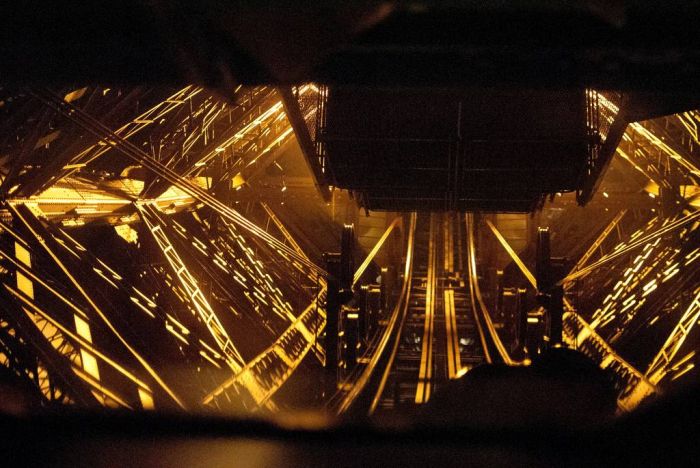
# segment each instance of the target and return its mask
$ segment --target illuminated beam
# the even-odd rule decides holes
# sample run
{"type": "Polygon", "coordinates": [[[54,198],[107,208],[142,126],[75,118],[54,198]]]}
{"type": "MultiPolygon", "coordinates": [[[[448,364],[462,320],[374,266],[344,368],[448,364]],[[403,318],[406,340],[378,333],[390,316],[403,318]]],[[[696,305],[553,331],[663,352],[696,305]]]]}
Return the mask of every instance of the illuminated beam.
{"type": "Polygon", "coordinates": [[[330,192],[318,155],[303,114],[300,108],[298,99],[290,87],[279,87],[278,91],[282,98],[287,115],[295,134],[306,163],[312,175],[316,188],[325,201],[330,201],[330,192]]]}
{"type": "Polygon", "coordinates": [[[568,344],[576,349],[587,351],[586,342],[593,342],[596,356],[589,356],[596,360],[602,369],[611,369],[626,384],[626,388],[621,392],[622,396],[618,398],[618,406],[624,411],[631,411],[648,396],[659,393],[657,387],[642,373],[618,354],[571,306],[567,305],[563,318],[564,324],[564,337],[568,344]]]}
{"type": "Polygon", "coordinates": [[[571,273],[559,283],[564,284],[587,275],[591,272],[600,267],[647,244],[652,241],[678,229],[700,218],[700,211],[696,211],[668,224],[656,231],[638,239],[625,247],[617,250],[607,255],[590,265],[577,271],[571,273]]]}
{"type": "Polygon", "coordinates": [[[264,202],[260,202],[260,204],[278,229],[296,252],[308,259],[308,256],[299,245],[283,224],[268,205],[264,202]]]}
{"type": "Polygon", "coordinates": [[[662,180],[658,179],[657,175],[653,175],[643,168],[638,165],[627,152],[625,152],[622,148],[618,147],[616,152],[621,158],[623,160],[630,164],[633,168],[639,172],[652,182],[659,186],[665,185],[662,180]]]}
{"type": "Polygon", "coordinates": [[[461,359],[459,351],[459,340],[456,319],[454,296],[454,289],[444,289],[444,302],[447,345],[448,379],[455,379],[461,369],[461,359]]]}
{"type": "Polygon", "coordinates": [[[434,317],[436,298],[437,280],[436,276],[437,264],[437,240],[435,214],[431,212],[430,219],[427,277],[426,286],[426,295],[424,325],[421,350],[421,355],[418,379],[414,401],[417,404],[427,403],[431,395],[432,386],[433,358],[434,317]]]}
{"type": "Polygon", "coordinates": [[[608,225],[600,234],[578,261],[572,270],[573,271],[577,271],[582,268],[595,252],[602,244],[619,223],[627,212],[627,209],[623,209],[618,213],[608,225]]]}
{"type": "MultiPolygon", "coordinates": [[[[236,178],[248,182],[275,160],[275,155],[287,147],[292,135],[292,128],[286,125],[286,117],[282,104],[275,90],[263,87],[255,88],[256,99],[246,104],[250,109],[237,119],[235,123],[229,123],[226,130],[214,140],[196,157],[186,157],[188,147],[184,145],[181,153],[176,160],[170,159],[166,164],[178,173],[188,176],[210,163],[217,157],[221,158],[228,148],[232,148],[232,153],[238,157],[231,169],[224,171],[213,182],[211,189],[215,191],[223,185],[230,185],[232,180],[236,178]],[[240,169],[240,173],[234,177],[233,171],[240,169]],[[285,122],[280,130],[280,122],[285,122]],[[261,160],[265,156],[263,165],[261,160]]],[[[159,184],[154,191],[144,192],[144,196],[152,197],[168,186],[168,182],[161,178],[157,178],[159,184]]],[[[308,93],[310,88],[306,86],[302,90],[308,93]]]]}
{"type": "Polygon", "coordinates": [[[15,260],[4,250],[0,249],[0,259],[6,259],[15,267],[16,271],[21,273],[31,280],[35,282],[43,287],[71,309],[75,313],[84,317],[86,316],[85,312],[75,305],[75,303],[51,286],[50,283],[37,276],[33,271],[21,263],[15,260]]]}
{"type": "Polygon", "coordinates": [[[351,383],[349,391],[337,402],[332,399],[328,405],[335,409],[336,414],[341,414],[348,410],[353,403],[364,390],[377,369],[380,360],[383,356],[390,339],[394,339],[392,348],[368,413],[371,417],[376,409],[383,393],[399,348],[401,334],[406,320],[409,303],[408,299],[412,280],[415,234],[417,216],[413,211],[410,218],[407,239],[402,291],[391,315],[385,330],[376,346],[368,346],[368,350],[372,348],[372,353],[366,365],[358,377],[344,381],[340,388],[345,388],[347,384],[351,383]]]}
{"type": "MultiPolygon", "coordinates": [[[[56,158],[43,167],[22,187],[17,192],[17,196],[28,197],[41,191],[61,179],[70,175],[80,168],[88,164],[110,150],[111,146],[103,141],[99,141],[75,154],[67,153],[63,158],[56,158]]],[[[112,132],[121,138],[127,139],[140,132],[151,125],[157,125],[162,118],[181,107],[193,97],[202,92],[203,88],[190,85],[183,88],[159,103],[142,113],[131,121],[112,132]]]]}
{"type": "MultiPolygon", "coordinates": [[[[201,140],[207,141],[209,135],[213,133],[210,129],[222,114],[227,105],[222,102],[212,102],[211,96],[199,103],[199,107],[184,118],[171,133],[175,134],[181,132],[187,135],[184,141],[170,148],[170,154],[163,154],[159,152],[159,159],[167,166],[179,173],[183,173],[192,168],[199,167],[199,158],[189,156],[190,152],[197,142],[201,140]],[[192,118],[193,114],[198,115],[196,119],[192,118]],[[197,125],[192,125],[194,120],[197,125]]],[[[155,176],[153,179],[145,183],[140,198],[157,198],[170,186],[167,182],[155,176]]]]}
{"type": "Polygon", "coordinates": [[[112,368],[137,385],[145,389],[150,390],[149,386],[120,364],[98,349],[90,342],[78,334],[73,332],[68,328],[63,325],[50,314],[41,308],[33,301],[12,287],[5,285],[5,287],[15,298],[19,300],[32,310],[33,313],[42,317],[74,342],[85,348],[111,366],[112,368]]]}
{"type": "MultiPolygon", "coordinates": [[[[537,290],[537,282],[535,277],[502,235],[491,221],[487,219],[486,222],[490,229],[513,260],[531,285],[537,290]]],[[[565,307],[571,308],[571,304],[565,296],[563,299],[565,307]]],[[[481,297],[477,283],[477,297],[481,297]]],[[[489,323],[490,321],[490,317],[487,313],[486,318],[489,323]]],[[[473,244],[473,240],[470,240],[470,245],[473,244]]],[[[473,235],[470,230],[469,235],[473,235]]],[[[469,231],[469,226],[466,227],[469,231]]],[[[475,261],[474,263],[474,269],[475,267],[475,261]]],[[[484,307],[482,302],[482,307],[484,307]]]]}
{"type": "MultiPolygon", "coordinates": [[[[501,358],[505,364],[510,365],[519,364],[511,359],[497,332],[484,302],[478,282],[478,277],[476,261],[476,252],[474,236],[474,227],[473,214],[467,213],[465,216],[465,222],[467,234],[468,276],[469,276],[470,294],[472,306],[487,362],[491,363],[492,359],[485,341],[484,332],[480,323],[478,311],[480,310],[488,332],[501,358]]],[[[527,272],[526,276],[534,278],[527,268],[522,264],[527,272]]]]}
{"type": "MultiPolygon", "coordinates": [[[[73,367],[68,359],[51,344],[50,338],[43,333],[34,319],[29,316],[30,312],[20,306],[14,307],[10,306],[14,301],[3,292],[2,297],[4,305],[5,319],[12,322],[13,326],[34,350],[41,363],[49,369],[49,379],[55,379],[62,389],[69,392],[70,396],[78,403],[89,407],[98,405],[98,401],[90,391],[88,385],[73,372],[73,367]]],[[[9,291],[8,285],[4,283],[4,292],[9,291]]]]}
{"type": "Polygon", "coordinates": [[[311,336],[307,335],[308,329],[304,322],[314,318],[320,300],[326,291],[324,287],[317,297],[280,336],[274,343],[248,363],[238,372],[207,395],[202,401],[202,405],[212,405],[220,398],[225,399],[227,390],[239,387],[247,388],[258,407],[269,406],[270,399],[274,394],[294,372],[313,345],[313,339],[324,329],[326,319],[320,316],[315,317],[320,320],[316,325],[311,336]],[[289,349],[285,344],[292,342],[293,335],[301,335],[305,342],[301,349],[289,349]],[[272,371],[273,366],[276,371],[272,371]]]}
{"type": "MultiPolygon", "coordinates": [[[[628,125],[632,130],[644,138],[668,156],[695,176],[700,176],[700,169],[668,144],[639,122],[633,122],[628,125]]],[[[615,105],[606,99],[600,99],[600,103],[609,110],[613,112],[619,112],[622,114],[619,107],[615,105]]]]}
{"type": "Polygon", "coordinates": [[[690,304],[684,312],[680,319],[657,354],[652,361],[645,375],[652,383],[656,384],[661,381],[670,370],[669,368],[673,360],[693,328],[700,318],[700,291],[698,291],[690,304]]]}
{"type": "MultiPolygon", "coordinates": [[[[599,186],[604,174],[609,166],[623,137],[628,126],[627,116],[625,111],[618,108],[610,107],[616,114],[606,136],[605,140],[598,151],[598,155],[593,165],[589,170],[589,174],[587,174],[582,187],[577,193],[577,200],[579,204],[583,205],[589,202],[599,186]]],[[[604,104],[610,102],[603,98],[599,101],[604,104]]],[[[626,102],[622,104],[626,107],[626,102]]]]}
{"type": "Polygon", "coordinates": [[[698,126],[699,116],[698,111],[690,111],[688,112],[678,113],[674,115],[692,138],[693,142],[696,144],[700,144],[700,134],[698,126]]]}
{"type": "MultiPolygon", "coordinates": [[[[448,365],[448,378],[452,379],[456,378],[461,369],[461,360],[459,350],[459,342],[454,295],[454,289],[446,285],[444,290],[443,299],[446,332],[447,350],[446,358],[448,365]]],[[[453,221],[451,213],[446,213],[444,220],[444,227],[443,231],[444,243],[444,268],[447,273],[453,272],[454,268],[454,256],[453,221]]]]}
{"type": "Polygon", "coordinates": [[[665,142],[658,137],[650,130],[646,128],[640,123],[632,123],[630,125],[633,130],[645,138],[664,153],[695,176],[700,176],[700,170],[690,161],[679,153],[665,142]]]}
{"type": "Polygon", "coordinates": [[[286,239],[299,254],[309,258],[303,250],[291,235],[283,224],[270,208],[265,202],[260,202],[261,205],[266,212],[270,218],[286,239]]]}
{"type": "Polygon", "coordinates": [[[155,160],[132,143],[115,134],[91,116],[48,91],[31,90],[33,96],[67,116],[88,131],[101,138],[105,144],[115,148],[123,154],[157,175],[165,179],[185,192],[223,217],[235,223],[274,246],[279,252],[289,255],[319,274],[327,274],[324,269],[306,259],[280,241],[251,222],[235,210],[218,200],[203,189],[195,185],[159,162],[155,160]]]}
{"type": "Polygon", "coordinates": [[[271,117],[270,111],[278,102],[273,89],[262,87],[254,88],[259,91],[255,101],[251,99],[247,104],[249,110],[233,123],[210,144],[202,152],[198,158],[182,172],[183,176],[191,176],[202,167],[206,166],[215,158],[230,147],[247,138],[249,133],[256,131],[261,123],[266,119],[271,117]],[[265,109],[264,113],[261,109],[265,109]]]}
{"type": "Polygon", "coordinates": [[[211,185],[214,192],[223,186],[232,186],[237,190],[245,184],[249,184],[258,177],[280,157],[291,145],[293,133],[291,127],[287,127],[286,129],[280,132],[274,140],[258,151],[245,163],[242,158],[239,160],[244,166],[237,165],[222,173],[220,177],[211,185]]]}
{"type": "MultiPolygon", "coordinates": [[[[268,140],[264,141],[260,138],[255,142],[253,157],[247,158],[241,157],[233,167],[222,174],[220,178],[213,185],[213,191],[223,184],[236,184],[236,190],[244,183],[248,183],[255,178],[274,162],[278,155],[286,150],[294,142],[294,132],[293,127],[289,125],[289,115],[283,111],[282,102],[278,101],[269,109],[254,121],[250,123],[236,134],[236,138],[242,138],[250,131],[251,125],[254,130],[259,131],[258,126],[262,125],[262,117],[275,118],[261,134],[267,134],[268,140]],[[273,124],[284,121],[285,125],[281,128],[273,124]],[[277,130],[274,133],[270,131],[271,127],[277,130]]],[[[300,88],[300,93],[305,94],[311,93],[312,88],[309,84],[300,88]]],[[[311,118],[316,111],[313,107],[304,117],[306,119],[311,118]]],[[[244,150],[244,156],[249,152],[244,150]]]]}
{"type": "Polygon", "coordinates": [[[354,274],[352,286],[355,286],[364,273],[366,269],[373,260],[376,255],[379,251],[390,234],[393,230],[401,221],[401,217],[397,216],[388,227],[372,249],[368,254],[362,263],[358,268],[354,274]]]}
{"type": "Polygon", "coordinates": [[[145,204],[137,203],[136,206],[144,222],[148,227],[151,234],[186,293],[192,306],[207,328],[224,355],[227,363],[235,373],[239,372],[245,364],[244,359],[234,345],[225,329],[209,303],[204,296],[196,281],[177,252],[164,229],[164,224],[159,215],[156,208],[151,204],[145,204]]]}
{"type": "MultiPolygon", "coordinates": [[[[490,220],[486,219],[486,223],[502,246],[510,256],[513,261],[518,267],[531,285],[535,288],[537,288],[537,283],[534,276],[526,266],[524,263],[495,226],[490,220]]],[[[468,225],[466,229],[470,229],[468,225]]]]}
{"type": "Polygon", "coordinates": [[[122,344],[137,360],[158,384],[182,409],[187,409],[182,400],[174,393],[145,359],[131,345],[119,332],[106,315],[87,292],[77,279],[69,270],[63,262],[48,244],[51,234],[42,229],[41,221],[37,219],[29,208],[23,205],[7,205],[15,218],[22,222],[34,239],[44,250],[88,304],[106,326],[122,344]],[[42,230],[41,234],[38,230],[42,230]]]}
{"type": "MultiPolygon", "coordinates": [[[[8,297],[3,295],[6,313],[5,320],[15,319],[14,328],[23,332],[26,343],[33,343],[35,350],[43,361],[44,364],[34,363],[35,369],[31,371],[38,386],[43,395],[50,400],[54,400],[56,396],[52,379],[56,378],[65,386],[64,390],[71,390],[78,402],[85,404],[94,403],[92,396],[81,384],[74,379],[70,372],[82,360],[72,342],[67,341],[62,331],[48,323],[40,316],[35,314],[20,304],[12,308],[12,296],[8,297]],[[48,366],[48,370],[41,370],[41,366],[48,366]]],[[[17,290],[7,284],[2,285],[12,294],[18,294],[33,301],[35,296],[34,284],[31,279],[31,275],[26,276],[19,271],[15,271],[17,290]]],[[[1,257],[17,265],[21,265],[23,269],[30,270],[32,266],[31,253],[26,244],[15,241],[15,254],[16,260],[4,252],[1,257]]]]}

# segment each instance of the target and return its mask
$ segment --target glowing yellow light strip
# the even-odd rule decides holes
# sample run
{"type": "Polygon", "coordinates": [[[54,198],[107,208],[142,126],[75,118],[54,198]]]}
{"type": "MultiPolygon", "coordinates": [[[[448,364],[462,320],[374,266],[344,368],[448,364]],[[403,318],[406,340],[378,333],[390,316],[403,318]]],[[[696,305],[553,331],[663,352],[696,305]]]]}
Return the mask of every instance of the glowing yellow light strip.
{"type": "Polygon", "coordinates": [[[401,216],[397,216],[392,222],[380,238],[359,267],[354,274],[352,286],[355,286],[367,268],[383,245],[386,240],[395,227],[396,227],[401,220],[401,216]]]}
{"type": "Polygon", "coordinates": [[[428,267],[426,285],[426,294],[424,327],[422,343],[420,366],[415,397],[415,404],[421,404],[425,403],[430,399],[433,361],[433,336],[434,318],[436,279],[437,259],[436,251],[437,247],[435,228],[435,215],[431,213],[429,234],[428,263],[428,267]]]}

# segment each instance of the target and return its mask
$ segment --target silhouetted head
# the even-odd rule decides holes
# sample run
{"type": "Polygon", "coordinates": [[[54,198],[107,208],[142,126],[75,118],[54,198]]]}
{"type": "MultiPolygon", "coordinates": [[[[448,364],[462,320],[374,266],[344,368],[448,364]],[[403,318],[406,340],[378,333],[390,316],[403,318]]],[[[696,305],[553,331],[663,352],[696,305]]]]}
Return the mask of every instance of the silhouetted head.
{"type": "Polygon", "coordinates": [[[612,384],[604,371],[584,355],[576,351],[562,348],[554,348],[539,356],[528,366],[508,366],[501,364],[482,365],[471,370],[462,378],[445,385],[430,401],[421,412],[419,421],[432,425],[454,425],[484,427],[529,427],[533,425],[554,425],[570,427],[582,427],[602,422],[614,416],[616,405],[616,395],[612,384]]]}

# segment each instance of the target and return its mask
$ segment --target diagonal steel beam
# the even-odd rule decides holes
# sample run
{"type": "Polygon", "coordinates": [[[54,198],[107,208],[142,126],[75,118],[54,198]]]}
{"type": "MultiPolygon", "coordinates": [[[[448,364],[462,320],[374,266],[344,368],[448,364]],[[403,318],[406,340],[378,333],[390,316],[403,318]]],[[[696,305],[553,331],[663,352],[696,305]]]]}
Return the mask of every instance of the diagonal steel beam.
{"type": "Polygon", "coordinates": [[[656,384],[661,381],[668,372],[670,365],[683,344],[700,317],[700,292],[697,292],[694,297],[691,303],[684,312],[680,319],[657,354],[652,361],[645,375],[652,383],[656,384]]]}
{"type": "MultiPolygon", "coordinates": [[[[111,146],[98,141],[76,153],[71,153],[69,149],[65,154],[50,161],[20,189],[18,195],[28,197],[44,190],[49,186],[70,175],[80,168],[88,164],[110,150],[111,146]]],[[[188,99],[200,93],[202,88],[188,86],[183,88],[114,131],[116,135],[126,139],[159,122],[162,118],[183,106],[188,99]]]]}
{"type": "Polygon", "coordinates": [[[314,339],[323,329],[325,325],[325,319],[316,315],[316,308],[325,292],[325,286],[316,298],[273,344],[248,363],[238,372],[209,393],[201,402],[205,405],[214,404],[220,398],[227,398],[226,394],[229,389],[240,387],[246,388],[250,393],[258,407],[266,406],[274,394],[294,372],[313,345],[314,339]],[[306,324],[315,316],[320,320],[311,331],[306,324]],[[301,348],[289,345],[294,343],[296,337],[300,337],[304,340],[304,344],[301,348]],[[277,369],[272,373],[271,368],[277,369]]]}
{"type": "Polygon", "coordinates": [[[531,285],[535,288],[537,288],[537,283],[534,276],[500,232],[491,221],[487,219],[486,222],[494,235],[526,278],[531,285]]]}
{"type": "Polygon", "coordinates": [[[368,254],[360,266],[359,266],[354,274],[352,286],[356,284],[362,276],[367,268],[381,248],[386,240],[393,230],[401,221],[402,217],[398,216],[393,221],[385,231],[372,249],[368,254]]]}
{"type": "Polygon", "coordinates": [[[41,222],[26,205],[7,205],[14,217],[23,224],[34,239],[44,250],[88,304],[91,310],[95,312],[109,330],[136,359],[161,388],[182,408],[186,409],[184,402],[176,395],[151,366],[123,336],[116,328],[105,312],[101,309],[77,278],[72,274],[67,266],[60,258],[50,243],[52,238],[51,234],[42,226],[41,222]]]}
{"type": "Polygon", "coordinates": [[[73,368],[64,357],[50,344],[48,338],[38,329],[36,324],[29,316],[29,311],[20,306],[14,307],[8,307],[14,300],[7,294],[12,290],[6,284],[0,295],[5,304],[3,308],[6,314],[4,319],[11,320],[13,324],[35,349],[38,356],[44,365],[48,366],[50,373],[50,378],[55,378],[64,390],[68,390],[71,396],[80,404],[90,407],[96,407],[100,404],[90,391],[89,386],[74,373],[73,368]]]}
{"type": "Polygon", "coordinates": [[[676,230],[700,218],[700,211],[695,211],[664,226],[656,231],[638,239],[625,247],[615,251],[607,255],[590,265],[577,271],[572,272],[559,282],[564,284],[587,275],[591,272],[600,267],[645,245],[651,241],[676,230]]]}
{"type": "Polygon", "coordinates": [[[268,205],[268,204],[264,202],[260,202],[260,204],[265,211],[278,229],[282,233],[284,237],[290,244],[294,250],[308,259],[308,256],[299,245],[283,224],[268,205]]]}
{"type": "Polygon", "coordinates": [[[627,212],[627,209],[623,209],[618,213],[608,225],[600,234],[578,261],[572,270],[573,271],[577,271],[581,269],[607,238],[608,236],[615,228],[619,223],[627,212]]]}
{"type": "Polygon", "coordinates": [[[297,98],[290,87],[278,87],[278,91],[282,97],[287,116],[291,124],[305,160],[312,174],[316,188],[325,201],[330,201],[330,195],[329,187],[319,160],[319,156],[317,153],[297,98]]]}
{"type": "Polygon", "coordinates": [[[204,190],[152,158],[132,143],[116,135],[94,118],[49,92],[45,91],[32,90],[33,96],[72,119],[88,131],[101,138],[104,143],[115,148],[123,154],[159,176],[167,180],[198,201],[207,206],[223,217],[239,225],[251,233],[266,241],[282,254],[288,255],[319,274],[328,274],[325,270],[302,256],[271,235],[258,227],[235,210],[221,202],[204,190]]]}
{"type": "Polygon", "coordinates": [[[225,357],[228,364],[235,373],[239,372],[246,362],[234,345],[227,332],[209,303],[204,296],[196,280],[189,271],[164,230],[164,223],[154,206],[150,204],[135,204],[142,219],[147,226],[158,246],[180,282],[197,314],[204,323],[225,357]]]}

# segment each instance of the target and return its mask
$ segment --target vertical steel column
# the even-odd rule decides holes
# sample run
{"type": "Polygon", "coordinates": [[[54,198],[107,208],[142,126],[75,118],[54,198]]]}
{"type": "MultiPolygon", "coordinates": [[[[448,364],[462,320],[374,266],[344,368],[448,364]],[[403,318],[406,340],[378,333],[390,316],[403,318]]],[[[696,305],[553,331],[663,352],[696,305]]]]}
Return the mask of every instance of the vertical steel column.
{"type": "Polygon", "coordinates": [[[334,394],[337,386],[338,350],[338,336],[340,305],[341,305],[340,294],[340,282],[338,278],[340,270],[341,257],[340,253],[326,253],[324,256],[326,263],[326,269],[329,274],[327,281],[326,308],[326,322],[324,346],[325,351],[324,382],[325,396],[328,397],[334,394]]]}
{"type": "Polygon", "coordinates": [[[561,271],[561,261],[553,261],[551,256],[550,241],[550,234],[548,228],[539,228],[537,242],[536,273],[536,282],[538,289],[538,298],[543,307],[545,308],[548,325],[546,332],[549,338],[549,346],[557,345],[562,343],[562,324],[564,308],[564,299],[563,286],[557,283],[558,276],[561,271]]]}
{"type": "Polygon", "coordinates": [[[527,289],[519,289],[517,290],[518,296],[518,350],[524,354],[527,342],[527,311],[527,289]]]}

